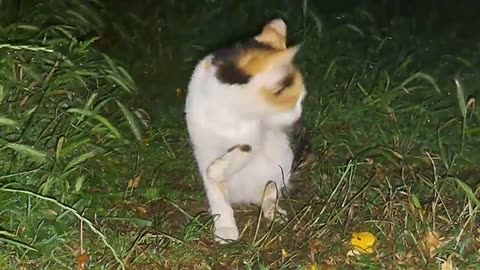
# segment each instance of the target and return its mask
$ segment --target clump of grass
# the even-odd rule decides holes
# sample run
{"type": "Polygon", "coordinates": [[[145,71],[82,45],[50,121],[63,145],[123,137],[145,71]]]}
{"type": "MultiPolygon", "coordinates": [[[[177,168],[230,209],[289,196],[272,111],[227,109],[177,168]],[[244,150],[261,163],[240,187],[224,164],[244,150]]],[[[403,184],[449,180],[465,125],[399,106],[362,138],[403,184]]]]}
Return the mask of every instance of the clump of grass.
{"type": "Polygon", "coordinates": [[[99,180],[97,170],[105,165],[98,162],[99,156],[105,161],[122,159],[122,154],[133,139],[140,139],[142,131],[133,111],[127,109],[131,104],[126,100],[136,93],[136,86],[127,72],[113,60],[93,49],[92,44],[97,38],[93,36],[85,38],[87,34],[97,31],[102,22],[94,1],[86,2],[37,1],[19,14],[18,22],[0,25],[0,202],[2,206],[0,213],[2,265],[10,266],[69,268],[79,254],[86,251],[71,245],[80,242],[77,226],[80,220],[96,233],[119,263],[123,265],[118,254],[107,241],[104,234],[94,227],[93,223],[82,216],[91,203],[82,196],[99,180]]]}

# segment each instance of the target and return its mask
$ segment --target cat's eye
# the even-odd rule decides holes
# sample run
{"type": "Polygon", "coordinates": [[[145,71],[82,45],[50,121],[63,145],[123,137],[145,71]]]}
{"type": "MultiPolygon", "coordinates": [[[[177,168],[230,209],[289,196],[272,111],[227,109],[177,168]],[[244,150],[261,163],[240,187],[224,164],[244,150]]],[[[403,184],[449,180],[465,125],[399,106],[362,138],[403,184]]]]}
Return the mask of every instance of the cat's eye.
{"type": "Polygon", "coordinates": [[[287,88],[291,86],[292,86],[293,83],[295,78],[293,74],[289,74],[283,78],[280,83],[280,88],[273,94],[277,96],[279,95],[287,88]]]}

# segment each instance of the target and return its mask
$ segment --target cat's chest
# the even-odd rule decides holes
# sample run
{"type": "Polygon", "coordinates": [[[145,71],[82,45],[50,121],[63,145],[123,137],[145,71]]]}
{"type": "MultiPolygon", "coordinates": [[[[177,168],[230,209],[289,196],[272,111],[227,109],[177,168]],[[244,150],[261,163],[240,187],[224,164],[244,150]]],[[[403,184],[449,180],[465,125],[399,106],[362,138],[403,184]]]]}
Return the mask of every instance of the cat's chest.
{"type": "Polygon", "coordinates": [[[222,121],[214,122],[212,124],[212,130],[216,135],[221,137],[226,140],[234,142],[243,143],[257,144],[263,140],[264,132],[263,127],[260,121],[249,120],[227,119],[222,119],[222,121]]]}

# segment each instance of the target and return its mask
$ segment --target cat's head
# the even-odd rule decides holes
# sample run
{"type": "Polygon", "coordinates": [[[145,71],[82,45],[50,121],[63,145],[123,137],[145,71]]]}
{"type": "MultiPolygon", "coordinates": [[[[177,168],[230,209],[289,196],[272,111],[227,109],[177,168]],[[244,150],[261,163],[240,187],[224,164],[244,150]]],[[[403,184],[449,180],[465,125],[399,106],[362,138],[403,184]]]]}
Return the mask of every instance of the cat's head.
{"type": "Polygon", "coordinates": [[[261,32],[251,40],[231,48],[219,50],[213,56],[212,63],[216,68],[216,76],[219,81],[225,84],[239,86],[240,90],[245,91],[258,97],[258,101],[255,105],[263,105],[277,112],[290,112],[298,109],[306,93],[302,76],[300,72],[295,66],[293,62],[296,55],[300,47],[299,45],[287,47],[287,27],[283,20],[279,19],[274,19],[264,26],[261,32]]]}

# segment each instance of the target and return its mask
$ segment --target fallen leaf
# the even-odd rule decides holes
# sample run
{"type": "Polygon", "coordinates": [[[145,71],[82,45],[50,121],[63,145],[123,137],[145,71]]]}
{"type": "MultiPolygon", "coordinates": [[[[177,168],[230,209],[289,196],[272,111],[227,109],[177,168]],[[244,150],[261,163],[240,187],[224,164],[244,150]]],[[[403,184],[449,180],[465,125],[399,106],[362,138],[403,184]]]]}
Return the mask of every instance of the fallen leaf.
{"type": "Polygon", "coordinates": [[[445,239],[445,237],[441,237],[439,233],[431,231],[428,231],[425,235],[421,244],[421,246],[430,256],[431,257],[435,256],[438,250],[439,249],[448,243],[448,240],[445,239]]]}
{"type": "Polygon", "coordinates": [[[286,250],[282,248],[281,252],[282,256],[282,260],[285,260],[288,256],[289,255],[287,251],[286,250]]]}
{"type": "Polygon", "coordinates": [[[448,260],[446,261],[444,261],[441,266],[441,270],[453,270],[455,269],[452,262],[448,260]]]}
{"type": "Polygon", "coordinates": [[[354,249],[350,250],[346,253],[347,258],[348,257],[350,257],[360,255],[361,253],[354,249]]]}
{"type": "Polygon", "coordinates": [[[442,263],[441,266],[441,270],[452,270],[457,269],[454,265],[453,261],[453,257],[454,256],[450,255],[447,260],[442,263]]]}
{"type": "Polygon", "coordinates": [[[319,268],[317,269],[324,270],[336,270],[337,268],[338,267],[334,264],[329,263],[325,262],[322,262],[319,266],[319,268]]]}
{"type": "Polygon", "coordinates": [[[314,240],[310,245],[310,253],[309,255],[311,260],[314,261],[316,256],[320,251],[322,248],[322,242],[318,240],[314,240]]]}
{"type": "Polygon", "coordinates": [[[354,232],[353,234],[352,232],[351,245],[355,251],[366,254],[370,254],[374,252],[374,246],[377,240],[376,236],[371,233],[367,232],[354,232]]]}
{"type": "Polygon", "coordinates": [[[148,212],[146,207],[142,205],[138,206],[137,205],[137,210],[142,214],[147,214],[147,212],[148,212]]]}
{"type": "Polygon", "coordinates": [[[179,97],[183,96],[183,90],[180,88],[176,88],[176,96],[179,97]]]}
{"type": "Polygon", "coordinates": [[[137,188],[139,185],[141,179],[140,176],[138,176],[133,179],[129,179],[127,186],[129,188],[137,188]]]}
{"type": "Polygon", "coordinates": [[[83,253],[78,256],[77,257],[77,262],[78,266],[77,270],[82,270],[86,268],[86,265],[89,261],[89,256],[85,253],[83,253]]]}
{"type": "Polygon", "coordinates": [[[141,179],[140,176],[136,176],[138,177],[134,177],[136,178],[134,179],[132,187],[135,188],[137,188],[139,185],[141,179]]]}

